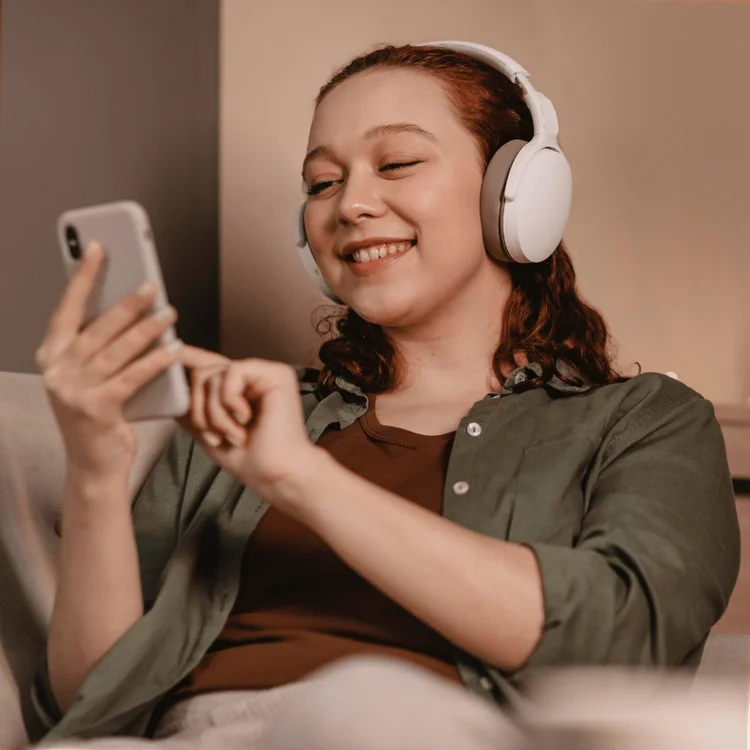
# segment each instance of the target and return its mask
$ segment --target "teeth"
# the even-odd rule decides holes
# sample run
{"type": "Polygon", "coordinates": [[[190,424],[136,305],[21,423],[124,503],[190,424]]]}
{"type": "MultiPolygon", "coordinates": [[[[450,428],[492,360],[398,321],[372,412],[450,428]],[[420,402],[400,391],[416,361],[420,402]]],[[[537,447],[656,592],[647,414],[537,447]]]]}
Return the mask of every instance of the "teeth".
{"type": "Polygon", "coordinates": [[[352,257],[355,262],[364,263],[391,255],[404,251],[409,248],[412,244],[411,242],[404,242],[400,243],[391,243],[358,250],[353,253],[352,257]]]}

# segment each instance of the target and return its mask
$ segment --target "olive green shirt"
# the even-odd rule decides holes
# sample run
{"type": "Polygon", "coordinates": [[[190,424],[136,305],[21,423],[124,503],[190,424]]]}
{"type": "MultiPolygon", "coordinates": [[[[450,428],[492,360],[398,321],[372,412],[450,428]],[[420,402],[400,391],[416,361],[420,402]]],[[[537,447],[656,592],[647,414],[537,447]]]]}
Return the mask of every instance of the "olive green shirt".
{"type": "MultiPolygon", "coordinates": [[[[448,520],[497,539],[527,545],[538,558],[544,593],[545,620],[542,638],[527,664],[515,673],[507,673],[455,647],[455,663],[468,690],[510,708],[522,699],[524,679],[538,667],[591,664],[697,666],[710,629],[726,608],[739,571],[739,528],[724,440],[711,403],[682,383],[661,374],[643,373],[624,382],[601,387],[570,386],[556,376],[545,386],[530,387],[529,378],[542,372],[538,363],[515,369],[499,393],[489,393],[474,404],[459,425],[451,451],[444,489],[442,514],[448,520]]],[[[148,736],[155,703],[197,665],[224,626],[238,591],[241,558],[249,539],[269,504],[218,465],[183,431],[178,429],[135,497],[133,514],[146,612],[101,659],[85,679],[64,717],[55,704],[44,659],[33,683],[27,726],[31,741],[118,735],[148,736]]],[[[338,377],[335,391],[324,398],[316,389],[317,370],[297,367],[308,435],[314,443],[328,426],[344,429],[368,410],[368,400],[357,387],[338,377]]]]}

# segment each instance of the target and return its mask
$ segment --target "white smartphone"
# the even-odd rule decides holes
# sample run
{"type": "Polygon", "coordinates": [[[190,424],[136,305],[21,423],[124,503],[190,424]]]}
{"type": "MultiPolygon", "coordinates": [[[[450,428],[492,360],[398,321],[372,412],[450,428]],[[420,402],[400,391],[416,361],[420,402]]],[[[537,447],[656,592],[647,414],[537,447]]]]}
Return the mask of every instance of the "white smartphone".
{"type": "MultiPolygon", "coordinates": [[[[146,281],[152,282],[157,289],[152,312],[167,306],[168,302],[148,215],[142,206],[131,200],[65,211],[57,221],[57,235],[68,279],[74,274],[84,251],[91,240],[98,240],[106,252],[99,275],[90,295],[84,317],[85,326],[146,281]]],[[[183,416],[189,410],[190,392],[183,365],[179,362],[175,362],[132,396],[124,405],[124,416],[129,421],[183,416]]],[[[156,347],[165,345],[176,339],[175,326],[170,326],[154,344],[138,355],[142,356],[156,347]]]]}

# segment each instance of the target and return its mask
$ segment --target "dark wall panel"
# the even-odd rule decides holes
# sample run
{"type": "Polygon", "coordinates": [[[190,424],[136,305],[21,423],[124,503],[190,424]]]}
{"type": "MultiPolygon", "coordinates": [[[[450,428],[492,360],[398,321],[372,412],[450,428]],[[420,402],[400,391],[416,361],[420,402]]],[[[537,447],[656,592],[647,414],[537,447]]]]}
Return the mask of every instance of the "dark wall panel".
{"type": "Polygon", "coordinates": [[[3,0],[0,79],[0,370],[36,372],[33,356],[66,283],[54,234],[56,216],[68,208],[127,198],[141,201],[151,216],[169,297],[180,313],[177,333],[190,344],[218,349],[218,0],[3,0]]]}

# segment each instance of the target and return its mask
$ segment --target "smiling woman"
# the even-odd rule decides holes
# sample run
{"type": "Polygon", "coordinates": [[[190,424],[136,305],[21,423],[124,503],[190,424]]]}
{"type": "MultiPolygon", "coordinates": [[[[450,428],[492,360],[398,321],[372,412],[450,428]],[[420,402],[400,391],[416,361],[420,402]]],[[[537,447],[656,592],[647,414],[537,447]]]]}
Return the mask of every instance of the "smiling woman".
{"type": "Polygon", "coordinates": [[[324,291],[344,306],[337,337],[321,345],[322,370],[248,358],[201,367],[192,348],[183,348],[183,362],[194,367],[191,422],[171,441],[138,494],[132,512],[141,588],[137,587],[133,544],[120,561],[102,538],[130,539],[131,508],[95,516],[92,503],[74,506],[88,571],[128,569],[130,582],[81,592],[55,621],[71,643],[89,621],[100,625],[99,652],[84,665],[59,645],[55,651],[57,693],[43,664],[33,691],[35,717],[47,740],[127,734],[183,745],[269,750],[407,747],[435,750],[510,750],[525,744],[504,709],[519,704],[528,679],[551,667],[589,665],[696,668],[711,628],[725,610],[739,572],[739,531],[723,436],[710,403],[676,379],[652,372],[624,378],[613,368],[606,322],[577,294],[575,272],[561,240],[570,204],[570,173],[557,141],[557,119],[552,103],[532,88],[521,65],[495,51],[465,42],[378,48],[349,63],[325,85],[318,96],[303,171],[307,196],[299,215],[298,248],[324,291]],[[132,616],[124,633],[108,613],[128,596],[132,616]],[[207,429],[234,436],[229,445],[213,444],[200,436],[207,429]]]}

